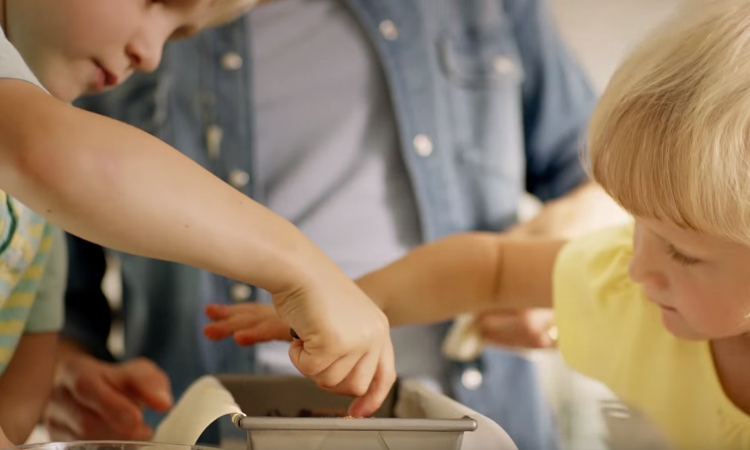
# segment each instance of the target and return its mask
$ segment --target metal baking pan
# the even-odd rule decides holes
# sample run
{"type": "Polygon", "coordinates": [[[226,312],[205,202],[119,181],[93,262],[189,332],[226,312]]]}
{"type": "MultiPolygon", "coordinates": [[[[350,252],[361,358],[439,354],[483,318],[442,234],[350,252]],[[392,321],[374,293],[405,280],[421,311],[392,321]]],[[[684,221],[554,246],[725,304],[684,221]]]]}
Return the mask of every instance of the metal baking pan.
{"type": "Polygon", "coordinates": [[[478,424],[473,418],[447,419],[418,417],[402,418],[394,417],[394,408],[397,402],[401,385],[397,382],[381,408],[370,418],[344,418],[296,417],[301,409],[345,410],[352,401],[350,397],[335,395],[321,390],[309,379],[292,376],[268,376],[225,375],[217,377],[233,395],[244,414],[233,417],[233,424],[247,432],[248,450],[460,450],[464,433],[474,431],[478,424]],[[287,417],[267,417],[271,411],[277,411],[287,417]]]}

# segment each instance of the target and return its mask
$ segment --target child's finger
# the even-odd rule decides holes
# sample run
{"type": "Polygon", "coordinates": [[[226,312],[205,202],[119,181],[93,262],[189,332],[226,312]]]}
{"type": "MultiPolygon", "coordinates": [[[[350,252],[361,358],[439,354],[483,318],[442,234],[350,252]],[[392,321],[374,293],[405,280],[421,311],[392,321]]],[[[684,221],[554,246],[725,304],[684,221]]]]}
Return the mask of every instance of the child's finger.
{"type": "Polygon", "coordinates": [[[223,325],[223,322],[214,322],[206,325],[203,330],[203,334],[208,338],[216,341],[225,339],[232,335],[233,331],[227,327],[223,325]]]}
{"type": "Polygon", "coordinates": [[[334,362],[338,359],[335,355],[330,352],[325,353],[315,352],[311,352],[306,346],[307,344],[301,339],[293,339],[289,349],[290,359],[295,367],[298,369],[301,374],[312,379],[324,371],[334,362]]]}
{"type": "Polygon", "coordinates": [[[349,414],[354,417],[368,417],[378,410],[390,392],[391,389],[396,380],[396,375],[394,359],[394,353],[392,345],[389,341],[381,351],[377,369],[367,392],[365,395],[354,400],[349,409],[349,414]]]}
{"type": "Polygon", "coordinates": [[[357,397],[365,396],[369,390],[379,364],[379,352],[369,352],[361,358],[345,377],[332,391],[338,393],[345,393],[357,397]]]}
{"type": "Polygon", "coordinates": [[[250,329],[240,330],[234,333],[235,342],[239,345],[244,346],[248,346],[263,342],[278,340],[283,341],[291,341],[292,339],[287,325],[280,319],[275,320],[269,319],[258,323],[256,326],[250,329]]]}
{"type": "Polygon", "coordinates": [[[205,313],[211,320],[220,320],[239,314],[268,314],[267,310],[270,309],[275,311],[272,306],[255,303],[245,303],[233,305],[228,305],[212,303],[206,306],[205,313]]]}
{"type": "MultiPolygon", "coordinates": [[[[224,317],[208,324],[204,328],[204,335],[213,340],[220,340],[228,337],[241,330],[251,330],[257,328],[259,324],[266,322],[281,324],[283,323],[276,313],[274,308],[269,305],[247,304],[249,305],[236,305],[232,307],[224,307],[211,312],[218,312],[217,316],[221,315],[224,317]]],[[[272,337],[265,340],[272,340],[275,338],[272,337]]],[[[288,335],[288,327],[284,326],[287,330],[288,335]]]]}
{"type": "Polygon", "coordinates": [[[365,356],[360,353],[351,353],[342,357],[335,361],[324,370],[312,377],[316,382],[320,388],[333,393],[346,395],[359,396],[364,394],[364,392],[354,392],[348,389],[342,383],[362,359],[365,356]]]}
{"type": "Polygon", "coordinates": [[[226,318],[230,316],[229,310],[226,305],[216,304],[208,304],[205,309],[206,316],[212,320],[221,320],[226,318]]]}
{"type": "Polygon", "coordinates": [[[254,329],[259,322],[264,319],[242,314],[208,324],[204,328],[204,335],[210,339],[215,340],[219,340],[227,338],[231,336],[236,332],[248,329],[254,329]]]}

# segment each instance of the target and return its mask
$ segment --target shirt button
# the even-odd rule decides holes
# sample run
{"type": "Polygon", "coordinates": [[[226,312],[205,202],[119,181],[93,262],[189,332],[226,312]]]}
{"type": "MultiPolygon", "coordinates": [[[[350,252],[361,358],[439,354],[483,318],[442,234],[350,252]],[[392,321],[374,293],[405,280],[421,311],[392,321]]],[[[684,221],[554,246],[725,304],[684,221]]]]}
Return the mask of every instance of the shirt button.
{"type": "Polygon", "coordinates": [[[239,283],[232,286],[230,290],[230,296],[233,301],[238,303],[243,302],[249,300],[252,294],[252,288],[248,285],[239,283]]]}
{"type": "Polygon", "coordinates": [[[223,137],[223,131],[221,127],[217,125],[213,124],[208,126],[206,130],[206,150],[209,158],[213,159],[217,159],[220,153],[222,139],[223,137]]]}
{"type": "Polygon", "coordinates": [[[383,20],[379,25],[379,29],[381,34],[386,40],[393,41],[397,39],[399,35],[399,31],[397,27],[393,21],[389,20],[383,20]]]}
{"type": "Polygon", "coordinates": [[[513,72],[515,65],[513,61],[509,58],[504,56],[499,56],[494,59],[493,64],[494,70],[499,74],[503,75],[507,75],[513,72]]]}
{"type": "Polygon", "coordinates": [[[236,52],[231,51],[224,54],[221,58],[221,65],[223,69],[232,71],[237,70],[242,67],[243,61],[242,57],[236,52]]]}
{"type": "Polygon", "coordinates": [[[431,140],[428,136],[423,134],[420,134],[414,137],[413,142],[414,147],[417,154],[423,157],[427,157],[431,155],[433,151],[433,145],[431,140]]]}
{"type": "Polygon", "coordinates": [[[236,169],[230,171],[228,176],[228,180],[231,185],[236,188],[240,189],[244,187],[249,183],[250,177],[248,173],[242,170],[236,169]]]}
{"type": "Polygon", "coordinates": [[[461,376],[461,380],[462,384],[466,389],[471,390],[475,390],[479,388],[482,384],[483,380],[483,375],[478,369],[474,368],[470,368],[463,371],[461,376]]]}

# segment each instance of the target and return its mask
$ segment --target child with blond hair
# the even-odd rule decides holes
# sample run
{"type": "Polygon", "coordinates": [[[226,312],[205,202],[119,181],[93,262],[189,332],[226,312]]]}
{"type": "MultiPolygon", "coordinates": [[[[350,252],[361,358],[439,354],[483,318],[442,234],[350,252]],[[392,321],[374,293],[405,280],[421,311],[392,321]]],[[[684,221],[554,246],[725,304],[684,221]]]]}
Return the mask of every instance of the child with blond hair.
{"type": "Polygon", "coordinates": [[[300,337],[289,349],[294,366],[328,390],[360,397],[351,405],[351,415],[368,415],[379,406],[396,377],[387,321],[382,312],[318,249],[291,224],[236,191],[164,143],[132,127],[76,108],[67,104],[82,94],[99,92],[122,82],[134,71],[151,71],[158,66],[165,42],[233,18],[250,7],[254,0],[63,0],[0,0],[0,199],[0,424],[1,446],[22,443],[38,420],[51,388],[56,333],[62,322],[62,295],[66,263],[64,243],[54,224],[99,244],[127,252],[189,264],[255,285],[272,292],[278,311],[300,337]]]}
{"type": "MultiPolygon", "coordinates": [[[[494,234],[462,234],[420,248],[398,261],[359,280],[359,286],[381,306],[392,326],[436,322],[466,312],[497,308],[519,309],[555,306],[560,350],[569,366],[608,385],[622,400],[646,414],[678,449],[750,449],[750,0],[707,0],[691,3],[631,55],[618,70],[601,99],[591,121],[587,145],[593,178],[634,217],[634,223],[571,241],[513,240],[494,234]]],[[[212,306],[210,313],[216,320],[206,332],[218,338],[233,333],[240,342],[260,341],[279,331],[273,315],[247,307],[223,310],[212,306]]]]}

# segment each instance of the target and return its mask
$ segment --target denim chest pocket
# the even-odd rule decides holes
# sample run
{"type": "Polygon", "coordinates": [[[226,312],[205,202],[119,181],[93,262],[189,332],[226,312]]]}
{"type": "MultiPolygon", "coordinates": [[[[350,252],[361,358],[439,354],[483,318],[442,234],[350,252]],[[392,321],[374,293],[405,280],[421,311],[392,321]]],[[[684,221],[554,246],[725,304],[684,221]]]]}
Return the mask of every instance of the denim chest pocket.
{"type": "Polygon", "coordinates": [[[441,35],[438,41],[441,69],[450,83],[468,89],[499,89],[508,85],[519,86],[523,78],[523,71],[520,61],[518,50],[509,24],[502,21],[491,26],[467,26],[453,30],[445,30],[441,35]]]}
{"type": "Polygon", "coordinates": [[[475,221],[479,227],[496,227],[514,220],[517,200],[525,186],[525,164],[522,85],[524,76],[522,63],[510,23],[502,19],[490,25],[466,27],[444,32],[439,39],[438,48],[442,73],[445,79],[451,134],[457,166],[461,172],[461,179],[474,204],[475,221]]]}
{"type": "Polygon", "coordinates": [[[512,30],[507,22],[501,21],[491,26],[469,27],[444,32],[439,40],[440,61],[447,85],[452,114],[451,120],[454,142],[460,161],[466,164],[479,166],[482,170],[513,177],[517,176],[523,160],[523,109],[522,94],[523,68],[512,30]]]}

